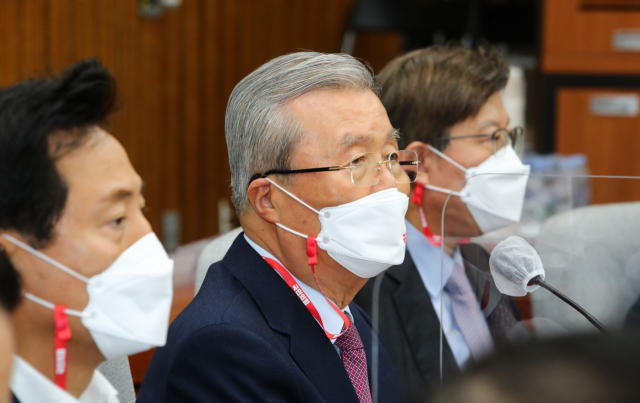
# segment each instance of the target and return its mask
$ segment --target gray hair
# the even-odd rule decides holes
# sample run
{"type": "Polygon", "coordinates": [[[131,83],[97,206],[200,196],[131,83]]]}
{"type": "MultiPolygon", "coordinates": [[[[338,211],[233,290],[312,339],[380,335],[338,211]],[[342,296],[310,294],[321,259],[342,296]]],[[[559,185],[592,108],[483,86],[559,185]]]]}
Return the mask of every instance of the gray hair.
{"type": "Polygon", "coordinates": [[[247,191],[251,176],[271,170],[289,170],[292,156],[303,139],[304,133],[301,124],[293,118],[286,108],[288,102],[306,93],[316,90],[343,90],[347,89],[370,90],[377,94],[377,87],[371,70],[356,59],[346,54],[325,54],[313,52],[298,52],[276,58],[263,65],[242,80],[234,89],[229,100],[226,113],[225,129],[231,172],[232,200],[238,214],[243,214],[249,206],[247,191]]]}

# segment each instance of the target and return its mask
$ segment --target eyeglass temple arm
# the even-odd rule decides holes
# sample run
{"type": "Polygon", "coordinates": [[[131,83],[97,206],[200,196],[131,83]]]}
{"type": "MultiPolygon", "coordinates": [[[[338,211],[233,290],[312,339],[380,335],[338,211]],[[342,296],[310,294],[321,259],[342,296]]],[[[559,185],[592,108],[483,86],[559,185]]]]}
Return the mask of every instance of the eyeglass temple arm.
{"type": "Polygon", "coordinates": [[[263,174],[254,174],[250,179],[249,184],[256,180],[256,179],[265,178],[270,175],[275,174],[287,174],[308,173],[317,172],[336,171],[344,169],[349,169],[350,167],[333,166],[333,167],[312,168],[308,169],[292,170],[275,170],[269,171],[263,174]]]}

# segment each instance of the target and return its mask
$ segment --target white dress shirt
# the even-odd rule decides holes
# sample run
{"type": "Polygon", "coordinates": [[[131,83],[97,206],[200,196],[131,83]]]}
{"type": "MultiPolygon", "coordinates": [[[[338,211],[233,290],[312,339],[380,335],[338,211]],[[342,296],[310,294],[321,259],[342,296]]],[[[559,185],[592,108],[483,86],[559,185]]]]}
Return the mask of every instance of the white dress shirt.
{"type": "Polygon", "coordinates": [[[78,399],[59,387],[54,383],[39,372],[22,358],[14,355],[11,385],[11,390],[18,400],[23,403],[121,403],[117,396],[117,391],[100,372],[96,370],[87,388],[78,399]]]}
{"type": "MultiPolygon", "coordinates": [[[[407,248],[417,268],[421,278],[429,294],[435,312],[442,324],[444,335],[459,367],[463,369],[471,357],[471,351],[454,318],[451,307],[451,301],[446,289],[444,290],[442,316],[441,315],[441,290],[447,283],[453,271],[454,265],[465,266],[459,248],[456,248],[452,257],[445,253],[444,258],[441,257],[441,248],[431,244],[420,230],[416,229],[412,224],[406,221],[407,233],[407,248]],[[441,277],[441,267],[442,269],[442,280],[441,277]]],[[[483,317],[482,323],[486,326],[486,321],[483,317]]],[[[481,310],[477,315],[482,315],[481,310]]]]}
{"type": "MultiPolygon", "coordinates": [[[[304,283],[298,279],[289,272],[299,285],[316,308],[322,320],[326,331],[332,334],[338,334],[342,329],[344,322],[340,316],[324,297],[322,293],[304,283]]],[[[249,244],[260,256],[269,258],[275,260],[284,268],[288,271],[280,261],[274,257],[274,256],[251,240],[246,234],[243,235],[249,244]]],[[[349,307],[347,306],[342,311],[352,317],[349,307]]],[[[335,339],[331,339],[331,343],[335,343],[335,339]]]]}

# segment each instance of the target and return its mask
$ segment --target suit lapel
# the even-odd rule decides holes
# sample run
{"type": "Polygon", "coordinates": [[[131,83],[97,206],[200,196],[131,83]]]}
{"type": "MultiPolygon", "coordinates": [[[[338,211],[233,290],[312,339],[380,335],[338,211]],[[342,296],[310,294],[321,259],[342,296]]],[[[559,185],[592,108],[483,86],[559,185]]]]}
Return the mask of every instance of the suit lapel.
{"type": "MultiPolygon", "coordinates": [[[[430,384],[439,382],[440,364],[440,322],[427,291],[408,250],[404,261],[401,265],[390,268],[387,274],[398,280],[399,285],[392,297],[409,345],[421,373],[426,382],[430,384]]],[[[445,373],[452,368],[458,368],[445,337],[443,339],[443,361],[445,373]]]]}
{"type": "MultiPolygon", "coordinates": [[[[351,306],[350,310],[359,335],[362,341],[367,363],[367,368],[368,378],[371,385],[372,378],[372,340],[374,336],[372,327],[360,313],[358,309],[351,306]]],[[[377,338],[377,334],[375,337],[377,338]]]]}
{"type": "Polygon", "coordinates": [[[272,329],[290,335],[290,355],[324,399],[328,402],[348,402],[358,403],[358,398],[342,362],[336,350],[316,321],[295,294],[282,279],[258,254],[244,239],[244,234],[239,234],[222,262],[246,289],[256,303],[272,329]]]}

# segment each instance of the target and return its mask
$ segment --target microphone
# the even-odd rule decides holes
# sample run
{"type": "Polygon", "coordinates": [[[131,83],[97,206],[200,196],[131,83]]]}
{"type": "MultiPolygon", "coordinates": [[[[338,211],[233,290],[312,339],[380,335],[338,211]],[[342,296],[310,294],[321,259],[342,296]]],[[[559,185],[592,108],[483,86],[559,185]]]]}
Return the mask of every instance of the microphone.
{"type": "Polygon", "coordinates": [[[534,291],[539,287],[543,287],[575,309],[581,314],[600,331],[607,334],[608,332],[604,325],[575,302],[544,281],[545,273],[541,260],[535,249],[523,238],[515,236],[511,236],[498,244],[490,255],[490,270],[496,286],[501,293],[511,296],[524,296],[528,293],[534,291]]]}

